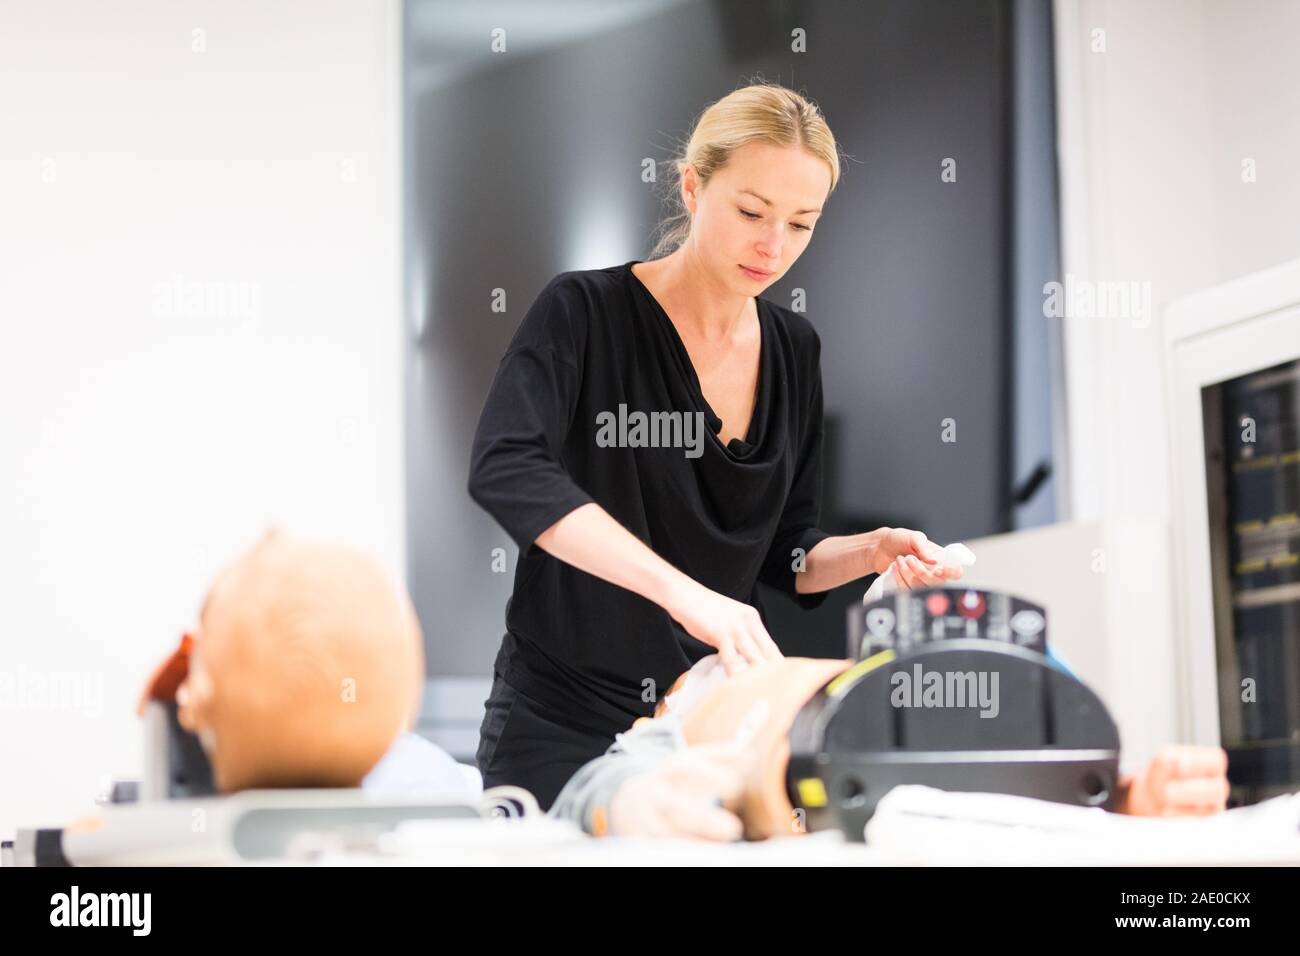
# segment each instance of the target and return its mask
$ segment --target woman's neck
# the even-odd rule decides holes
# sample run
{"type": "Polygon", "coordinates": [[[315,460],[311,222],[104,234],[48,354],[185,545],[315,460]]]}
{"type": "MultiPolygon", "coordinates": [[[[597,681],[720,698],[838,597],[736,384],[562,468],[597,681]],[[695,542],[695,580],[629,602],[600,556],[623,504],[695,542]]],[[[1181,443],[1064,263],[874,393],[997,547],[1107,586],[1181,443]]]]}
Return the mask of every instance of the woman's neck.
{"type": "Polygon", "coordinates": [[[649,275],[658,285],[656,296],[677,326],[706,342],[720,342],[729,339],[750,311],[752,297],[737,294],[716,281],[685,246],[661,259],[644,265],[650,265],[649,275]]]}

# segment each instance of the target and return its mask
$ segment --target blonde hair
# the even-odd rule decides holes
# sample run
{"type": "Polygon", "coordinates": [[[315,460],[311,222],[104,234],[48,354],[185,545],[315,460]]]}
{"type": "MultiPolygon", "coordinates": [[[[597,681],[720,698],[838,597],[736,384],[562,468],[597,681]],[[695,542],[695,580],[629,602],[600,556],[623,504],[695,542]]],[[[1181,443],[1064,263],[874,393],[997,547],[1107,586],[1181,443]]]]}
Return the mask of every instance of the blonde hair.
{"type": "Polygon", "coordinates": [[[675,251],[685,242],[691,231],[691,216],[681,199],[682,173],[687,162],[694,166],[701,186],[706,185],[714,175],[726,165],[734,151],[749,142],[758,141],[781,147],[795,146],[804,148],[827,163],[831,172],[830,192],[834,191],[840,177],[840,155],[834,136],[816,104],[797,92],[777,84],[757,83],[736,90],[708,106],[698,118],[683,150],[667,162],[672,168],[666,179],[668,190],[664,200],[671,210],[658,226],[658,239],[649,258],[656,259],[675,251]]]}

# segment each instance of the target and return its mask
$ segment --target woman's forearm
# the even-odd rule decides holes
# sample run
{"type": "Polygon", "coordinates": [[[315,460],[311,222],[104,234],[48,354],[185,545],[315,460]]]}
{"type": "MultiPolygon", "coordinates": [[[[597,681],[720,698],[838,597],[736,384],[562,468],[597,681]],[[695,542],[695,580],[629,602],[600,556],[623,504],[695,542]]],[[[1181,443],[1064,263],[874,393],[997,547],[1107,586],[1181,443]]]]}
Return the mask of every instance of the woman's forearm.
{"type": "Polygon", "coordinates": [[[535,538],[536,545],[567,564],[633,592],[662,607],[688,633],[701,642],[715,648],[728,675],[746,666],[780,658],[781,652],[766,629],[756,608],[709,589],[663,559],[594,501],[575,508],[535,538]]]}
{"type": "Polygon", "coordinates": [[[832,536],[821,541],[806,554],[804,570],[796,574],[795,588],[798,593],[814,593],[829,590],[874,572],[877,548],[881,538],[890,529],[883,528],[855,535],[832,536]]]}
{"type": "Polygon", "coordinates": [[[666,561],[618,522],[600,504],[588,503],[573,510],[536,537],[537,545],[558,559],[606,581],[628,589],[672,612],[677,597],[683,590],[698,583],[666,561]]]}
{"type": "MultiPolygon", "coordinates": [[[[675,600],[682,590],[698,583],[667,562],[618,522],[601,505],[590,503],[573,510],[537,537],[537,545],[559,559],[601,579],[625,588],[671,611],[675,600]]],[[[807,553],[805,569],[796,576],[796,590],[800,593],[812,593],[831,589],[873,573],[878,541],[889,529],[884,528],[859,534],[826,538],[807,553]]]]}

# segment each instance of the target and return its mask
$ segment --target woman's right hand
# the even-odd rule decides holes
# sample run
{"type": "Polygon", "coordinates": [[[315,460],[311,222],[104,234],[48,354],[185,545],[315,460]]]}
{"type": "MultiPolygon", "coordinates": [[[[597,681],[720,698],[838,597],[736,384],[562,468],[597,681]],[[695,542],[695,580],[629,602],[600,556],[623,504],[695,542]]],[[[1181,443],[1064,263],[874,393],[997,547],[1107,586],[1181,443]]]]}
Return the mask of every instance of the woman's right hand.
{"type": "Polygon", "coordinates": [[[687,578],[674,591],[665,608],[686,631],[699,640],[715,648],[728,675],[733,675],[753,664],[780,659],[784,656],[768,633],[757,610],[752,606],[729,598],[687,578]]]}

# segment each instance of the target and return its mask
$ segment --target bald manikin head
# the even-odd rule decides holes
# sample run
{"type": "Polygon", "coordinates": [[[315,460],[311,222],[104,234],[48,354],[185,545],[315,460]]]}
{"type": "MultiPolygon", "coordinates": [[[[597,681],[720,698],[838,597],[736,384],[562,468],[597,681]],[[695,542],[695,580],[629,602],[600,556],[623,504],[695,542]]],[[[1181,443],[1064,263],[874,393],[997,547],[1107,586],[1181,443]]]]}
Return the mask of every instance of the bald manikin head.
{"type": "Polygon", "coordinates": [[[210,761],[216,788],[224,793],[248,788],[357,786],[400,734],[411,726],[418,711],[424,671],[421,633],[411,604],[372,560],[347,548],[306,541],[275,531],[217,576],[204,603],[187,674],[176,690],[179,723],[200,738],[210,761]]]}

